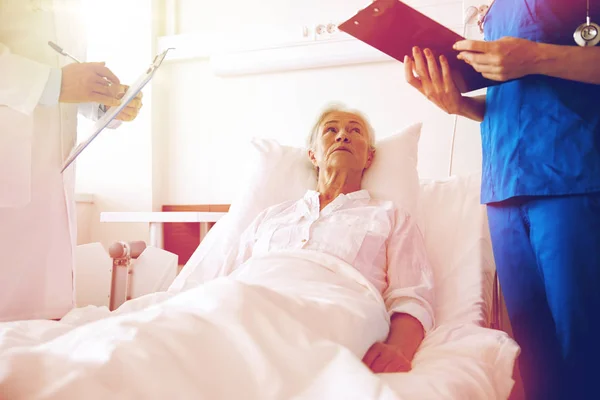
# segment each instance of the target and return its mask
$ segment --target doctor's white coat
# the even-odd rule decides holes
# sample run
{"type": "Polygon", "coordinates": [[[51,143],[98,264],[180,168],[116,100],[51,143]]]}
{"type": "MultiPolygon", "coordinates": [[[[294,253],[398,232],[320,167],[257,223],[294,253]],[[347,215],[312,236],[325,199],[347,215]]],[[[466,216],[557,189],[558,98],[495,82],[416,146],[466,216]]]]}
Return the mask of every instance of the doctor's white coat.
{"type": "Polygon", "coordinates": [[[86,46],[79,0],[0,0],[0,321],[23,319],[59,319],[74,306],[74,248],[76,244],[76,230],[74,194],[75,173],[73,165],[61,175],[61,164],[76,142],[77,105],[63,104],[48,107],[37,106],[52,67],[61,67],[70,62],[47,46],[48,41],[54,41],[80,60],[85,60],[86,46]]]}

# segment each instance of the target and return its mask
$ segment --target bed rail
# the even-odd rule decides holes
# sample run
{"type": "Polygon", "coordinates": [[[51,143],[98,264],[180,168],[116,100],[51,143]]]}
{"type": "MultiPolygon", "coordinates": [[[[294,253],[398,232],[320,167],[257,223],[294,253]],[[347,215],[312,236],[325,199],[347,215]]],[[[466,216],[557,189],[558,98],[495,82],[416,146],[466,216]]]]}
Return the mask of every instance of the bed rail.
{"type": "Polygon", "coordinates": [[[115,242],[109,248],[109,255],[112,260],[112,272],[110,298],[109,309],[113,310],[117,308],[124,302],[131,299],[131,286],[134,272],[133,265],[133,260],[137,259],[143,252],[146,248],[146,243],[142,241],[133,241],[131,242],[115,242]]]}

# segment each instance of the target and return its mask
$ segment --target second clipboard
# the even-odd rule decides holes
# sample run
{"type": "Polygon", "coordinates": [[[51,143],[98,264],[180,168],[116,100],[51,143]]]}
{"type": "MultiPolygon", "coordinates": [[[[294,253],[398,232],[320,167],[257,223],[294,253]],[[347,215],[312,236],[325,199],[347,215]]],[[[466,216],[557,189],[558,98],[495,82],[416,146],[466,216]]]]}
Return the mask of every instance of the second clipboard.
{"type": "Polygon", "coordinates": [[[499,83],[485,78],[471,66],[460,60],[456,59],[458,52],[452,48],[453,44],[465,38],[404,3],[398,0],[377,0],[340,25],[339,29],[390,56],[399,61],[403,62],[405,56],[412,57],[412,47],[417,46],[423,49],[428,48],[436,55],[444,55],[448,61],[450,67],[454,74],[455,83],[460,92],[464,93],[495,85],[499,83]]]}

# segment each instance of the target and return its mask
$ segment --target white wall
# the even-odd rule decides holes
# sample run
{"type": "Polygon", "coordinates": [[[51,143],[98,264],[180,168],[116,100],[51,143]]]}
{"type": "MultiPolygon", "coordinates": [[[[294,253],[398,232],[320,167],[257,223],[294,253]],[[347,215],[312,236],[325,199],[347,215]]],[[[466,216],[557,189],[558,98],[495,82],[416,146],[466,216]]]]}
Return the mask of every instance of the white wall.
{"type": "Polygon", "coordinates": [[[90,223],[95,213],[95,206],[93,200],[93,195],[78,193],[75,197],[76,202],[77,224],[77,244],[84,244],[92,242],[91,225],[90,223]]]}
{"type": "MultiPolygon", "coordinates": [[[[89,223],[83,224],[81,240],[98,241],[107,246],[115,240],[148,240],[148,224],[110,224],[98,222],[101,211],[158,211],[163,204],[229,203],[238,185],[240,146],[254,136],[273,137],[286,144],[303,145],[308,131],[320,109],[329,102],[341,101],[368,114],[380,139],[415,121],[424,121],[419,167],[422,177],[445,177],[448,173],[453,117],[444,114],[405,83],[402,63],[392,62],[225,78],[215,77],[206,59],[165,64],[144,92],[144,107],[136,122],[126,124],[116,131],[105,131],[78,160],[77,191],[94,194],[94,200],[89,223]]],[[[271,26],[298,27],[330,22],[341,23],[369,2],[364,0],[232,0],[225,2],[202,0],[106,0],[100,9],[94,0],[84,0],[94,11],[88,14],[90,60],[103,60],[125,82],[134,80],[155,53],[157,36],[169,33],[229,32],[233,30],[249,32],[271,26]],[[175,17],[172,24],[166,21],[171,14],[175,17]],[[106,21],[110,21],[110,29],[106,29],[106,21]]],[[[480,169],[480,143],[478,123],[458,119],[453,174],[460,174],[480,169]]],[[[462,30],[463,11],[472,0],[412,0],[411,4],[433,18],[458,31],[462,30]]],[[[80,141],[89,130],[90,122],[82,121],[80,127],[80,141]]]]}
{"type": "MultiPolygon", "coordinates": [[[[79,242],[101,242],[105,247],[117,240],[147,240],[148,228],[146,224],[121,224],[99,223],[100,211],[148,211],[152,209],[152,136],[151,131],[152,99],[151,86],[144,90],[144,106],[140,115],[134,122],[125,123],[116,131],[105,130],[77,159],[77,192],[93,194],[94,198],[93,209],[89,211],[89,204],[78,208],[88,208],[80,217],[88,216],[88,221],[79,223],[79,242]]],[[[105,61],[107,66],[117,75],[124,84],[131,83],[145,70],[152,60],[153,52],[153,35],[152,0],[123,1],[119,0],[104,0],[100,8],[97,1],[84,0],[88,31],[88,61],[105,61]]],[[[92,122],[79,118],[79,141],[85,139],[91,131],[92,122]]]]}
{"type": "MultiPolygon", "coordinates": [[[[160,195],[155,194],[155,201],[171,204],[228,203],[237,185],[239,150],[237,146],[255,136],[273,137],[286,144],[303,145],[310,126],[322,107],[331,101],[342,101],[351,107],[360,109],[368,115],[379,137],[384,137],[415,121],[424,121],[419,168],[422,177],[444,177],[448,175],[453,118],[440,111],[405,83],[402,64],[394,62],[225,78],[214,77],[206,60],[194,60],[168,64],[163,72],[164,86],[156,89],[155,108],[160,119],[154,127],[162,133],[165,149],[161,163],[164,167],[160,195]]],[[[203,0],[181,0],[170,2],[176,5],[176,33],[212,32],[220,30],[251,30],[257,27],[289,25],[314,25],[324,22],[342,22],[368,3],[363,0],[238,0],[223,2],[203,0]]],[[[458,174],[478,170],[480,162],[479,124],[459,119],[453,173],[458,174]]],[[[461,30],[463,1],[415,0],[410,3],[438,21],[461,30]]]]}

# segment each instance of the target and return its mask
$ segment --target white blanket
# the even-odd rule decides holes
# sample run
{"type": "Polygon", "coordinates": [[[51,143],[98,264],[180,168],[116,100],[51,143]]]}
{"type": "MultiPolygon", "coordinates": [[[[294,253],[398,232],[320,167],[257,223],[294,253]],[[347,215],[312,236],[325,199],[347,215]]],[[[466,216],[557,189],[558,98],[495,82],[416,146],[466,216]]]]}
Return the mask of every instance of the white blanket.
{"type": "Polygon", "coordinates": [[[453,394],[460,398],[506,398],[515,350],[502,334],[473,326],[462,326],[434,331],[427,339],[416,357],[413,371],[407,374],[373,375],[360,360],[371,344],[386,337],[389,326],[389,319],[380,296],[353,268],[329,257],[302,252],[274,255],[248,263],[229,278],[221,278],[181,293],[159,293],[130,301],[111,314],[104,308],[87,308],[74,311],[60,322],[36,321],[0,324],[0,398],[5,399],[217,399],[374,399],[441,399],[453,394]],[[466,376],[471,384],[468,394],[463,386],[455,385],[456,393],[439,393],[453,387],[431,385],[432,374],[437,374],[439,379],[466,376]]]}

